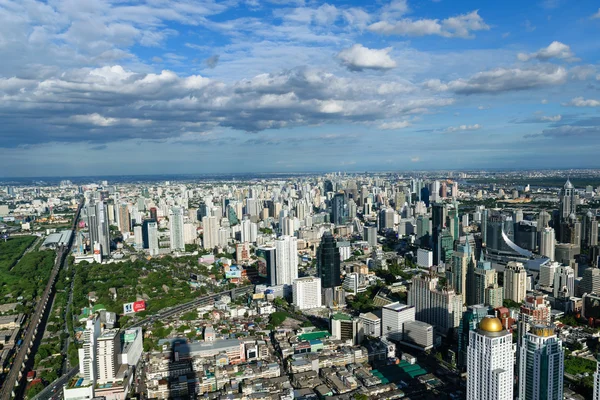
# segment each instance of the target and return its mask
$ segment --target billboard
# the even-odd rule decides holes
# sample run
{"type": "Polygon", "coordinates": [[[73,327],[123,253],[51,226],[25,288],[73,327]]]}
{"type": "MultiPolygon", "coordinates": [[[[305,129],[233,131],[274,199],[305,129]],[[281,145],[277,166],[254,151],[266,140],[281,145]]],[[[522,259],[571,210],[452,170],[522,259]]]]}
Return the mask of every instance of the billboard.
{"type": "Polygon", "coordinates": [[[123,304],[123,314],[129,314],[138,312],[143,311],[146,309],[146,305],[144,300],[140,300],[142,301],[139,301],[128,303],[123,304]]]}

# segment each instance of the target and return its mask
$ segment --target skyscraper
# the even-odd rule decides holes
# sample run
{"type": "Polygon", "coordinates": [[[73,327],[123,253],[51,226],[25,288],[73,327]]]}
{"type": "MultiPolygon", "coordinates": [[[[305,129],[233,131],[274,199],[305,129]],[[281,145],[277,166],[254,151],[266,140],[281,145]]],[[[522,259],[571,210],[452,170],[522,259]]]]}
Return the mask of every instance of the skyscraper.
{"type": "Polygon", "coordinates": [[[467,274],[469,267],[474,268],[475,257],[474,256],[474,252],[468,240],[466,240],[464,245],[458,245],[457,249],[452,256],[452,267],[448,277],[450,286],[458,293],[462,294],[466,301],[467,293],[467,274]]]}
{"type": "Polygon", "coordinates": [[[567,297],[575,296],[574,287],[575,289],[575,273],[573,268],[569,266],[559,266],[555,271],[554,277],[553,290],[553,294],[555,298],[562,294],[567,297]]]}
{"type": "Polygon", "coordinates": [[[321,279],[323,289],[324,288],[331,288],[341,286],[340,253],[335,240],[331,232],[327,231],[323,234],[317,253],[317,264],[318,274],[321,279]]]}
{"type": "Polygon", "coordinates": [[[450,289],[439,287],[439,278],[423,274],[412,278],[412,284],[408,293],[407,304],[415,307],[415,319],[435,326],[441,333],[446,333],[451,329],[458,328],[462,316],[463,304],[463,297],[450,289]]]}
{"type": "Polygon", "coordinates": [[[347,210],[345,196],[343,193],[336,193],[333,198],[331,204],[331,222],[336,225],[342,225],[346,223],[347,217],[347,210]]]}
{"type": "Polygon", "coordinates": [[[576,208],[577,198],[574,187],[568,179],[560,193],[560,207],[559,211],[561,220],[565,220],[572,214],[576,214],[576,208]]]}
{"type": "Polygon", "coordinates": [[[584,247],[589,248],[589,247],[598,245],[598,222],[596,218],[596,213],[589,210],[583,220],[583,228],[582,226],[583,234],[583,239],[582,243],[584,247]]]}
{"type": "Polygon", "coordinates": [[[507,264],[504,273],[504,297],[518,303],[522,302],[526,298],[527,282],[527,272],[522,263],[512,261],[507,264]]]}
{"type": "Polygon", "coordinates": [[[119,221],[119,228],[122,234],[123,233],[129,233],[131,230],[131,217],[128,204],[124,203],[120,204],[118,209],[119,221]]]}
{"type": "Polygon", "coordinates": [[[101,201],[96,204],[96,209],[98,236],[98,242],[100,243],[102,255],[104,257],[108,257],[110,254],[110,238],[109,227],[108,212],[106,202],[101,201]]]}
{"type": "Polygon", "coordinates": [[[297,238],[292,236],[282,236],[275,241],[276,255],[276,270],[277,268],[276,279],[277,285],[292,285],[293,281],[298,278],[298,265],[297,242],[297,238]]]}
{"type": "Polygon", "coordinates": [[[520,349],[519,366],[519,400],[563,400],[564,352],[562,342],[557,336],[552,326],[536,325],[526,334],[520,349]]]}
{"type": "Polygon", "coordinates": [[[555,258],[555,232],[553,228],[549,227],[546,227],[539,233],[540,237],[540,242],[539,251],[540,255],[544,256],[548,258],[553,262],[555,258]]]}
{"type": "Polygon", "coordinates": [[[537,325],[546,325],[550,324],[551,316],[551,310],[549,302],[547,300],[545,295],[537,294],[526,296],[526,298],[521,306],[517,324],[518,330],[517,338],[519,350],[523,342],[523,339],[531,327],[537,325]]]}
{"type": "Polygon", "coordinates": [[[213,250],[219,243],[219,239],[218,234],[219,226],[218,222],[217,217],[213,216],[206,216],[202,218],[203,236],[203,248],[213,250]]]}
{"type": "Polygon", "coordinates": [[[458,346],[457,365],[461,368],[465,368],[467,359],[467,350],[469,343],[469,338],[470,332],[476,330],[479,325],[479,323],[489,312],[489,307],[480,304],[478,305],[468,306],[466,311],[463,314],[460,323],[458,333],[458,346]]]}
{"type": "Polygon", "coordinates": [[[172,251],[185,251],[184,226],[183,211],[181,207],[173,207],[171,211],[170,220],[170,246],[172,251]]]}
{"type": "Polygon", "coordinates": [[[149,250],[150,255],[158,255],[159,251],[158,238],[158,225],[156,221],[149,219],[151,220],[144,220],[142,228],[143,246],[144,248],[149,250]]]}
{"type": "Polygon", "coordinates": [[[92,198],[86,205],[87,227],[88,225],[90,243],[90,247],[93,248],[94,244],[98,242],[98,221],[96,213],[96,208],[94,200],[92,198]]]}
{"type": "Polygon", "coordinates": [[[513,400],[513,384],[514,356],[512,350],[512,335],[504,329],[500,320],[496,317],[486,316],[481,321],[477,330],[470,332],[469,345],[467,351],[467,400],[513,400]]]}
{"type": "Polygon", "coordinates": [[[310,277],[303,277],[303,278],[294,279],[292,288],[293,300],[293,304],[301,310],[321,307],[322,303],[321,286],[320,278],[310,277]]]}

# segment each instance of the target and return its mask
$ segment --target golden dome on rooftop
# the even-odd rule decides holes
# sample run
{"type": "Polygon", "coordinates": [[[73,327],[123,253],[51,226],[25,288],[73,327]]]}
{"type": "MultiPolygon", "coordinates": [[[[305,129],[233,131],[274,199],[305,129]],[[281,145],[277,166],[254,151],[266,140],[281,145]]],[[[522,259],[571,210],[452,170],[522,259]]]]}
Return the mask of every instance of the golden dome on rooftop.
{"type": "Polygon", "coordinates": [[[505,329],[504,328],[500,320],[496,317],[490,316],[486,316],[480,321],[479,325],[479,329],[488,332],[500,332],[505,329]]]}

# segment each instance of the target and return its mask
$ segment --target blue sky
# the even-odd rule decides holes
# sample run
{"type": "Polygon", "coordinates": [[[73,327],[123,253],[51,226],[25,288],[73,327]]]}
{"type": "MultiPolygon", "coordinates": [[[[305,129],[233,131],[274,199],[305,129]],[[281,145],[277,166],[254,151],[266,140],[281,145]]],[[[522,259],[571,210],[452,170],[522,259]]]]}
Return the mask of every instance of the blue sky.
{"type": "Polygon", "coordinates": [[[565,0],[513,1],[406,0],[365,2],[262,1],[140,0],[0,0],[0,176],[88,175],[225,172],[348,171],[423,169],[596,167],[600,145],[600,10],[598,1],[569,2],[565,0]]]}

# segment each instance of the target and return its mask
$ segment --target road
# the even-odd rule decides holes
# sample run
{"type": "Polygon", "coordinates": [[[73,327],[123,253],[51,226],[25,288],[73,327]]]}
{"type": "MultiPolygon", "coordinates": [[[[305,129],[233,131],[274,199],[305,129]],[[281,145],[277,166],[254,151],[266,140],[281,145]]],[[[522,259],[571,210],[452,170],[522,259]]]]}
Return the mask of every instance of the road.
{"type": "Polygon", "coordinates": [[[31,400],[43,400],[62,399],[62,389],[65,384],[80,371],[78,366],[73,368],[66,374],[62,376],[50,384],[45,389],[31,400]]]}
{"type": "Polygon", "coordinates": [[[224,295],[231,295],[232,297],[238,297],[242,295],[254,292],[254,285],[251,285],[242,287],[201,297],[186,303],[160,311],[152,316],[144,319],[129,326],[130,327],[141,327],[152,322],[173,316],[177,314],[189,311],[201,306],[207,305],[224,295]]]}
{"type": "MultiPolygon", "coordinates": [[[[210,303],[224,295],[232,295],[232,297],[238,297],[242,295],[254,292],[254,285],[247,286],[217,293],[201,297],[189,302],[168,309],[162,310],[150,317],[144,319],[129,326],[127,328],[138,327],[142,327],[157,320],[162,320],[165,318],[171,317],[179,313],[183,313],[191,310],[203,305],[206,305],[210,303]]],[[[76,366],[66,374],[62,376],[47,386],[38,396],[34,397],[34,400],[52,400],[58,394],[51,390],[53,387],[60,388],[72,377],[78,373],[78,366],[76,366]]],[[[72,289],[69,303],[71,303],[72,297],[72,289]]],[[[137,370],[143,372],[143,368],[137,370]]],[[[144,383],[140,386],[144,388],[144,383]]],[[[57,389],[59,393],[61,389],[57,389]]],[[[144,382],[142,379],[140,382],[144,382]]]]}
{"type": "MultiPolygon", "coordinates": [[[[70,278],[71,285],[70,283],[69,295],[67,305],[65,309],[64,320],[65,318],[65,326],[64,331],[68,336],[65,341],[63,345],[62,352],[65,355],[62,370],[62,372],[67,371],[69,365],[68,356],[68,352],[72,334],[72,332],[69,332],[68,323],[67,319],[68,319],[73,298],[74,279],[74,275],[71,275],[70,278]]],[[[66,267],[69,268],[69,266],[66,267]]]]}
{"type": "MultiPolygon", "coordinates": [[[[48,283],[42,295],[37,303],[29,324],[23,337],[23,344],[19,349],[14,359],[10,370],[6,376],[0,392],[0,400],[10,400],[13,396],[13,390],[16,398],[22,397],[26,383],[26,376],[28,368],[32,368],[35,354],[45,327],[49,313],[56,279],[60,269],[66,261],[66,258],[71,248],[75,235],[73,234],[69,243],[66,247],[62,247],[58,249],[55,265],[52,269],[48,283]],[[22,367],[24,367],[22,375],[20,376],[22,367]],[[33,345],[30,352],[30,344],[34,344],[33,345]]],[[[72,231],[74,232],[81,208],[80,204],[73,222],[72,231]]]]}

